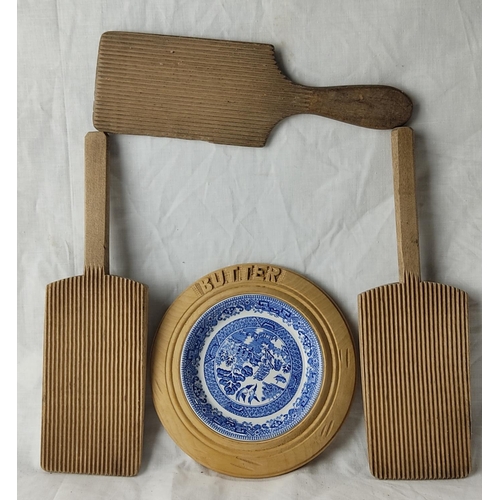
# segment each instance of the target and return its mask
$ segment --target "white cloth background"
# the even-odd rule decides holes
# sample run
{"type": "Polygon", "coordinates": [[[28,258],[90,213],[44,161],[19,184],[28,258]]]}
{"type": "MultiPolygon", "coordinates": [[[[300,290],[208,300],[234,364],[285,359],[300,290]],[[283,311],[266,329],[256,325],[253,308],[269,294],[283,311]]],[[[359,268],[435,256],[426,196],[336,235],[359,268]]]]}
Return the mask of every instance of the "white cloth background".
{"type": "MultiPolygon", "coordinates": [[[[481,6],[480,0],[367,1],[363,0],[215,1],[52,0],[18,0],[18,490],[20,499],[233,499],[323,498],[328,499],[479,499],[481,494],[481,6]],[[148,386],[143,463],[139,476],[130,479],[45,473],[39,466],[44,298],[46,284],[83,272],[83,138],[92,127],[92,107],[97,52],[100,35],[109,29],[269,43],[275,46],[283,71],[296,82],[313,86],[380,84],[396,86],[409,94],[416,105],[410,124],[416,132],[416,162],[423,279],[456,286],[470,294],[473,472],[467,479],[446,481],[378,481],[369,473],[360,384],[356,390],[351,411],[335,439],[319,457],[295,472],[262,481],[229,478],[198,465],[173,443],[156,416],[148,386]]],[[[198,278],[223,266],[245,262],[275,263],[302,273],[330,294],[345,314],[357,344],[357,293],[398,280],[389,131],[367,130],[311,115],[301,115],[284,120],[274,129],[265,148],[253,149],[165,138],[112,136],[110,272],[150,285],[149,342],[164,312],[177,295],[198,278]]]]}

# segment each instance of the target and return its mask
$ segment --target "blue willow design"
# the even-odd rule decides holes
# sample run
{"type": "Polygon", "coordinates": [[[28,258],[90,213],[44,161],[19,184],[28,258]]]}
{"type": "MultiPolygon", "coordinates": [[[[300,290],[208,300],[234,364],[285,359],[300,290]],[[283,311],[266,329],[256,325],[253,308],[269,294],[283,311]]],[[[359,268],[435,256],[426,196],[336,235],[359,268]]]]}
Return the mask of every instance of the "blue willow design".
{"type": "Polygon", "coordinates": [[[234,320],[219,331],[216,337],[210,342],[204,361],[204,372],[205,380],[211,394],[224,409],[241,417],[255,418],[273,414],[288,404],[298,390],[303,370],[301,354],[296,342],[288,331],[277,323],[266,318],[252,316],[234,320]]]}
{"type": "Polygon", "coordinates": [[[189,332],[183,348],[181,362],[181,378],[186,397],[195,412],[204,423],[221,434],[240,440],[258,440],[269,439],[289,430],[302,420],[316,399],[321,384],[322,372],[322,359],[319,344],[312,327],[298,311],[279,299],[262,295],[241,295],[224,300],[204,313],[189,332]],[[232,418],[209,403],[199,376],[200,356],[208,337],[212,334],[216,325],[239,315],[245,311],[256,313],[227,322],[210,341],[203,360],[203,374],[207,388],[220,407],[236,417],[232,418]],[[279,319],[296,332],[301,348],[288,330],[268,316],[279,319]],[[265,417],[270,415],[276,415],[263,423],[250,422],[252,419],[265,417]],[[279,412],[294,399],[292,406],[286,411],[279,412]],[[306,363],[305,372],[300,349],[304,354],[306,363]],[[299,394],[302,378],[305,378],[299,394]]]}

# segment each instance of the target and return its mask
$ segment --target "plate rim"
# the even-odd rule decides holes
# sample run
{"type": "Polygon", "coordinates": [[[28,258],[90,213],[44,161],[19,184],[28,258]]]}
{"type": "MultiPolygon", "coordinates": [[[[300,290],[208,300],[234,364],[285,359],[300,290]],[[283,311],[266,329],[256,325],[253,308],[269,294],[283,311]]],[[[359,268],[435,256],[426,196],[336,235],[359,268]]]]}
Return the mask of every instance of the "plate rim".
{"type": "Polygon", "coordinates": [[[357,363],[352,335],[346,319],[331,297],[309,279],[289,269],[274,264],[244,263],[221,268],[206,275],[191,285],[174,300],[159,323],[151,350],[151,377],[153,404],[163,426],[177,445],[197,462],[215,471],[235,477],[260,478],[276,476],[298,468],[311,460],[323,451],[339,430],[349,411],[354,396],[357,363]],[[183,391],[180,369],[182,347],[191,328],[204,311],[226,298],[247,293],[263,294],[279,298],[299,311],[311,325],[318,339],[323,360],[323,379],[318,396],[309,411],[295,427],[275,437],[260,441],[243,441],[226,437],[208,427],[193,410],[183,391]],[[280,460],[273,459],[273,454],[279,448],[280,460]]]}

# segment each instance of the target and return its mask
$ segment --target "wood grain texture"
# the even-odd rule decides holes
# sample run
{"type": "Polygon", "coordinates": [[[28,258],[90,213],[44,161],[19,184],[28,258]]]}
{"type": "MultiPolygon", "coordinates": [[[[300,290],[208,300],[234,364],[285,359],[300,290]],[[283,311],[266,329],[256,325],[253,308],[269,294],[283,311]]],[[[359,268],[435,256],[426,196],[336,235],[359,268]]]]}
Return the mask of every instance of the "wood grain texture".
{"type": "Polygon", "coordinates": [[[383,479],[447,479],[466,477],[471,471],[470,381],[468,299],[466,293],[454,287],[436,283],[420,281],[413,148],[413,132],[409,127],[392,131],[393,158],[400,282],[376,288],[360,294],[358,298],[361,373],[370,466],[373,476],[383,479]]]}
{"type": "Polygon", "coordinates": [[[158,329],[152,350],[151,371],[153,402],[161,422],[177,445],[196,461],[218,472],[236,477],[257,478],[277,476],[301,467],[322,452],[330,443],[339,430],[347,415],[354,392],[356,373],[356,359],[351,335],[344,317],[331,299],[315,285],[301,275],[273,264],[245,263],[220,269],[201,278],[181,294],[168,309],[158,329]],[[192,409],[185,395],[181,378],[181,353],[186,337],[198,318],[213,305],[232,296],[252,293],[269,295],[284,301],[300,312],[313,328],[320,344],[323,357],[323,379],[317,399],[304,419],[289,431],[272,439],[257,441],[238,441],[224,436],[205,425],[192,409]]]}
{"type": "Polygon", "coordinates": [[[295,84],[284,75],[277,66],[273,45],[125,32],[106,32],[101,37],[98,57],[93,118],[95,128],[106,132],[194,139],[223,144],[260,147],[264,145],[271,130],[282,119],[298,113],[311,113],[360,126],[378,129],[389,129],[404,124],[411,116],[412,104],[409,98],[400,90],[387,86],[369,85],[316,88],[295,84]]]}
{"type": "Polygon", "coordinates": [[[147,286],[128,279],[106,274],[108,256],[107,237],[107,205],[106,158],[107,142],[105,134],[93,131],[86,136],[86,246],[84,275],[68,278],[49,284],[46,291],[42,415],[41,467],[50,472],[57,472],[130,476],[138,473],[142,452],[145,388],[147,332],[147,286]]]}
{"type": "Polygon", "coordinates": [[[391,135],[392,154],[396,231],[398,246],[398,265],[400,282],[404,281],[406,275],[410,274],[415,277],[420,277],[420,263],[419,238],[416,192],[416,184],[414,162],[413,132],[410,127],[396,129],[391,135]]]}
{"type": "Polygon", "coordinates": [[[85,245],[84,264],[85,268],[101,267],[107,275],[109,266],[109,206],[108,199],[109,193],[108,170],[108,146],[105,134],[92,132],[87,135],[85,141],[85,156],[86,160],[85,177],[85,245]]]}

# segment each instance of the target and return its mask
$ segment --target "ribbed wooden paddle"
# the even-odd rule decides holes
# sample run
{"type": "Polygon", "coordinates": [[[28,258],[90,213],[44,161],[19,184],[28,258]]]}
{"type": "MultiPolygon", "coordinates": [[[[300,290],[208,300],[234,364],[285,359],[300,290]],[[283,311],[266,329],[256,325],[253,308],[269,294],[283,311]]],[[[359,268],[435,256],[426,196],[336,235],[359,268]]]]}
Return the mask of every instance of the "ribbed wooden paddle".
{"type": "Polygon", "coordinates": [[[222,144],[248,146],[264,146],[268,136],[275,125],[284,118],[299,113],[310,113],[368,128],[389,129],[403,125],[412,115],[412,102],[401,90],[386,86],[369,85],[314,88],[296,84],[284,76],[277,65],[273,45],[125,32],[105,32],[101,38],[98,56],[94,108],[94,125],[98,130],[114,133],[157,136],[202,140],[222,144]]]}
{"type": "Polygon", "coordinates": [[[135,475],[139,469],[142,451],[147,333],[147,287],[137,282],[108,274],[108,221],[107,136],[100,132],[89,132],[85,139],[85,266],[83,276],[72,277],[49,284],[46,291],[42,422],[41,465],[47,471],[58,472],[113,475],[135,475]]]}
{"type": "Polygon", "coordinates": [[[432,479],[459,478],[468,475],[471,468],[470,445],[470,396],[468,302],[467,295],[459,289],[441,284],[420,281],[420,271],[412,129],[405,127],[392,131],[393,164],[400,282],[373,289],[359,295],[359,333],[362,382],[370,467],[373,475],[382,479],[432,479]]]}

